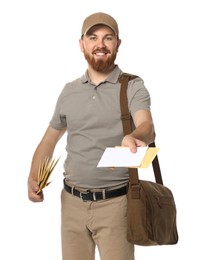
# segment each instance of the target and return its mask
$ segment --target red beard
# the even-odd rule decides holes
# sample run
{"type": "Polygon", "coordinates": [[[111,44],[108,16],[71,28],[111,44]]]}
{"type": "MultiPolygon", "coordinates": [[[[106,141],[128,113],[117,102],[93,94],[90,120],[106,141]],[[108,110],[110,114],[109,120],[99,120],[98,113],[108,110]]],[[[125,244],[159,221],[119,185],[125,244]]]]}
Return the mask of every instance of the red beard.
{"type": "MultiPolygon", "coordinates": [[[[85,52],[84,54],[85,58],[89,64],[94,70],[98,72],[102,72],[104,73],[108,71],[109,71],[110,67],[114,65],[114,62],[116,58],[116,53],[114,53],[108,57],[106,61],[102,60],[95,60],[93,56],[91,56],[87,53],[85,52]]],[[[102,50],[102,52],[104,51],[106,50],[102,50]]],[[[105,51],[108,52],[110,51],[105,51]]]]}

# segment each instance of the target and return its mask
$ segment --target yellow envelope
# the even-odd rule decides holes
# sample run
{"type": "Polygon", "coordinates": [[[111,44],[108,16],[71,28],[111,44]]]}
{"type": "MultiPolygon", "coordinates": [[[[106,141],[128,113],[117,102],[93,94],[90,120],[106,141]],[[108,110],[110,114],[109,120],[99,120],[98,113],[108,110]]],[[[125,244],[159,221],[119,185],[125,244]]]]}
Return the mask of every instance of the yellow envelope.
{"type": "Polygon", "coordinates": [[[159,148],[153,147],[149,147],[147,150],[143,159],[140,166],[136,167],[137,168],[145,168],[149,167],[152,162],[156,156],[159,150],[159,148]]]}

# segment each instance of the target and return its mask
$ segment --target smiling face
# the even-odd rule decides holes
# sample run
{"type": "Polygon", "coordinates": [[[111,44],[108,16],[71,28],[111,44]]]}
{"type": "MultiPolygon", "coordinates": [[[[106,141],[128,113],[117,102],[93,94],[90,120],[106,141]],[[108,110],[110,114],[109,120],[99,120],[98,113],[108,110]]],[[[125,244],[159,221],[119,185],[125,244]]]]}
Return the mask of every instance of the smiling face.
{"type": "Polygon", "coordinates": [[[109,71],[109,69],[113,67],[121,41],[118,38],[115,34],[112,29],[107,26],[103,25],[96,25],[98,26],[94,26],[81,38],[80,43],[81,50],[84,54],[85,58],[87,61],[90,67],[96,71],[104,73],[108,71],[109,71]]]}

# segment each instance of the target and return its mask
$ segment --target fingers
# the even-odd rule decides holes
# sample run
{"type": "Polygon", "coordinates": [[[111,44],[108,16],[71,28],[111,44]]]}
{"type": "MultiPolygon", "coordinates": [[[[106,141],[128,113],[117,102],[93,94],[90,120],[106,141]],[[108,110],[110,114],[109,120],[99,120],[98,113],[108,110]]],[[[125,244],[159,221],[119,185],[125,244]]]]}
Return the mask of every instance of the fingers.
{"type": "Polygon", "coordinates": [[[42,202],[44,198],[42,190],[41,192],[37,194],[38,190],[39,190],[39,186],[37,184],[34,180],[29,180],[28,185],[28,196],[29,200],[31,200],[33,202],[42,202]]]}
{"type": "Polygon", "coordinates": [[[137,151],[137,147],[142,147],[147,146],[146,143],[129,135],[128,135],[124,137],[122,141],[122,146],[127,146],[129,147],[131,152],[136,153],[137,151]]]}
{"type": "Polygon", "coordinates": [[[144,142],[140,140],[136,139],[135,138],[136,146],[139,147],[144,147],[148,145],[144,142]]]}
{"type": "Polygon", "coordinates": [[[137,151],[137,146],[135,142],[131,142],[128,146],[129,146],[130,150],[132,153],[136,153],[137,151]]]}
{"type": "Polygon", "coordinates": [[[37,194],[33,192],[32,192],[28,194],[29,200],[31,200],[33,202],[42,202],[44,198],[43,197],[43,193],[42,192],[38,194],[37,194]]]}

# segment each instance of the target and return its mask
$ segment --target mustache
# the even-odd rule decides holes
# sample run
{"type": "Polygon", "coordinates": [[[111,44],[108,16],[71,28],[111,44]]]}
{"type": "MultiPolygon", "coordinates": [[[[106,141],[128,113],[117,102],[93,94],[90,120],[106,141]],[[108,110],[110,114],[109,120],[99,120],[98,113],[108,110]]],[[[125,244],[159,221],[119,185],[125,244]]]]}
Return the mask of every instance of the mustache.
{"type": "Polygon", "coordinates": [[[103,47],[104,48],[99,48],[95,49],[92,53],[93,54],[101,52],[106,53],[110,53],[110,52],[107,48],[103,47]]]}

